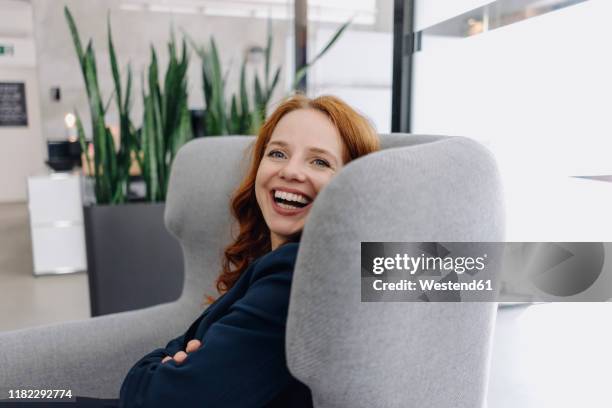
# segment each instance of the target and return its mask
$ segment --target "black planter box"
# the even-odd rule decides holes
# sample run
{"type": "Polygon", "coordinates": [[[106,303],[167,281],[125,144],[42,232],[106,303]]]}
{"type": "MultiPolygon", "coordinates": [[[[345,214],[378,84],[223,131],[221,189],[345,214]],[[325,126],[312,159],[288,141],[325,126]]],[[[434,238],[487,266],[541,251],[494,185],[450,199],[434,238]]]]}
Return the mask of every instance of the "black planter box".
{"type": "Polygon", "coordinates": [[[164,223],[164,203],[129,203],[120,205],[93,205],[84,207],[84,214],[91,315],[96,316],[142,308],[175,300],[180,296],[184,279],[182,251],[178,242],[166,229],[164,223]]]}

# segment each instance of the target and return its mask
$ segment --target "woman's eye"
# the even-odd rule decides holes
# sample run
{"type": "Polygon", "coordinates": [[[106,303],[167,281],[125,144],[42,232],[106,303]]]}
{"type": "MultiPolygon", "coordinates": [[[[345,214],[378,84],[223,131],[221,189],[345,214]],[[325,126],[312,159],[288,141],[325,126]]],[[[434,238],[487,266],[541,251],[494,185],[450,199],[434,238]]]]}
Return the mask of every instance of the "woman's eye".
{"type": "Polygon", "coordinates": [[[282,158],[284,155],[283,153],[277,150],[273,150],[268,153],[268,157],[278,158],[282,158]]]}
{"type": "Polygon", "coordinates": [[[326,161],[322,159],[316,159],[313,161],[317,166],[326,167],[330,167],[329,163],[326,161]]]}

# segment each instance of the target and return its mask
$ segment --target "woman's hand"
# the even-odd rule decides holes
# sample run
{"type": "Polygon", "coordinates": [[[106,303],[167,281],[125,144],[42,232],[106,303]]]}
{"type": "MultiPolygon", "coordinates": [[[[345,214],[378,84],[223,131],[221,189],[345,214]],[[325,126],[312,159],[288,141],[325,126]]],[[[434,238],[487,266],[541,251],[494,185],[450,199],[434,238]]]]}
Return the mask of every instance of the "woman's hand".
{"type": "Polygon", "coordinates": [[[168,361],[173,360],[178,364],[182,364],[189,354],[186,353],[190,353],[196,351],[201,346],[201,342],[196,339],[192,339],[187,343],[186,350],[177,352],[173,357],[168,356],[164,357],[161,362],[162,364],[168,361]]]}

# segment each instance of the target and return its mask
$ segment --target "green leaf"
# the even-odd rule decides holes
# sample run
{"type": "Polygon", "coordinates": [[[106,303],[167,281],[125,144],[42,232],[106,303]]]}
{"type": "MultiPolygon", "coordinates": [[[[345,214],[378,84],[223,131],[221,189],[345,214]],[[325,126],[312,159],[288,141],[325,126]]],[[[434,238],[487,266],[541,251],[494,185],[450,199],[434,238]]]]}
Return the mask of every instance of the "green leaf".
{"type": "Polygon", "coordinates": [[[198,45],[188,33],[183,30],[182,30],[184,37],[194,50],[195,50],[199,57],[203,59],[206,58],[206,52],[204,48],[205,47],[198,46],[198,45]]]}
{"type": "Polygon", "coordinates": [[[314,64],[317,60],[324,56],[340,37],[349,26],[352,22],[352,19],[343,24],[336,32],[332,37],[328,43],[326,45],[309,64],[310,65],[314,64]]]}
{"type": "Polygon", "coordinates": [[[88,92],[92,123],[96,170],[100,176],[97,183],[96,196],[98,203],[102,204],[111,202],[111,194],[112,184],[110,176],[109,154],[105,138],[106,134],[106,127],[104,121],[104,110],[98,86],[97,76],[95,66],[95,58],[92,44],[90,40],[83,58],[85,81],[88,92]]]}
{"type": "Polygon", "coordinates": [[[252,112],[251,114],[250,127],[251,125],[250,132],[248,133],[256,135],[260,132],[259,131],[260,127],[262,126],[263,122],[261,115],[261,112],[256,110],[256,111],[252,112]]]}
{"type": "Polygon", "coordinates": [[[214,37],[211,37],[211,58],[212,68],[213,74],[215,79],[220,79],[215,84],[218,88],[222,90],[224,86],[222,79],[222,73],[220,61],[214,37]]]}
{"type": "Polygon", "coordinates": [[[271,52],[272,48],[272,41],[273,39],[271,25],[271,18],[268,18],[267,23],[267,39],[265,51],[265,55],[264,78],[264,82],[266,90],[268,89],[270,65],[271,52]]]}
{"type": "Polygon", "coordinates": [[[233,135],[239,134],[240,130],[240,119],[238,111],[237,104],[236,96],[234,93],[231,98],[230,119],[228,123],[228,134],[233,135]]]}
{"type": "Polygon", "coordinates": [[[116,203],[116,191],[119,187],[117,185],[117,173],[116,152],[114,140],[109,128],[105,128],[105,138],[107,155],[107,159],[105,169],[109,173],[107,178],[109,186],[109,190],[111,198],[111,203],[116,203]]]}
{"type": "Polygon", "coordinates": [[[83,69],[83,62],[84,54],[82,46],[76,25],[76,24],[67,6],[64,6],[64,14],[68,24],[78,58],[82,69],[83,69]]]}
{"type": "Polygon", "coordinates": [[[225,84],[227,83],[227,79],[233,66],[233,58],[232,58],[229,63],[229,65],[225,70],[222,77],[222,83],[225,84]]]}
{"type": "Polygon", "coordinates": [[[132,72],[131,67],[128,63],[127,72],[127,76],[126,93],[123,107],[123,111],[127,113],[131,110],[131,98],[132,76],[132,72]]]}
{"type": "Polygon", "coordinates": [[[312,60],[302,67],[296,72],[292,86],[292,89],[296,89],[299,83],[305,76],[309,68],[313,66],[319,59],[325,55],[341,36],[348,27],[352,23],[352,19],[341,25],[341,26],[334,34],[330,40],[316,56],[312,60]]]}
{"type": "Polygon", "coordinates": [[[147,182],[147,197],[151,202],[155,202],[160,193],[160,189],[157,165],[158,164],[156,148],[157,148],[155,133],[155,117],[154,108],[152,102],[152,96],[150,95],[145,98],[145,104],[142,134],[142,140],[144,147],[144,166],[146,169],[145,173],[147,182]]]}
{"type": "Polygon", "coordinates": [[[262,90],[258,75],[255,75],[254,86],[255,98],[255,102],[256,108],[261,107],[261,106],[265,101],[264,94],[262,90]]]}
{"type": "MultiPolygon", "coordinates": [[[[151,129],[152,143],[154,147],[156,164],[156,174],[158,178],[160,186],[163,186],[165,182],[165,169],[164,165],[165,149],[166,149],[163,130],[163,126],[161,110],[161,103],[160,98],[154,95],[151,99],[151,107],[153,118],[153,125],[151,129]]],[[[155,199],[158,200],[161,194],[161,189],[155,199]]]]}
{"type": "Polygon", "coordinates": [[[281,67],[278,67],[273,78],[272,82],[270,86],[267,90],[265,99],[266,101],[266,107],[268,103],[269,102],[273,92],[278,83],[280,75],[281,69],[281,67]]]}
{"type": "Polygon", "coordinates": [[[302,67],[296,72],[294,80],[292,84],[292,90],[296,90],[299,84],[306,74],[309,67],[310,66],[306,65],[302,67]]]}
{"type": "Polygon", "coordinates": [[[115,91],[113,90],[110,96],[104,106],[103,110],[103,114],[106,115],[115,95],[115,91]]]}
{"type": "Polygon", "coordinates": [[[213,115],[217,124],[217,134],[226,134],[225,102],[224,89],[224,85],[220,61],[214,37],[211,37],[211,52],[210,50],[212,81],[212,107],[213,115]]]}
{"type": "Polygon", "coordinates": [[[259,82],[259,77],[255,74],[254,87],[254,94],[255,103],[254,110],[252,118],[254,119],[254,123],[258,124],[257,129],[259,128],[259,124],[263,123],[265,119],[264,113],[266,108],[266,104],[264,92],[261,87],[260,80],[259,82]]]}
{"type": "Polygon", "coordinates": [[[115,50],[112,38],[112,34],[110,20],[110,12],[107,16],[108,45],[109,49],[109,54],[111,66],[111,70],[114,82],[115,91],[117,98],[118,110],[122,113],[122,105],[121,107],[122,97],[121,83],[120,76],[117,61],[115,50]]]}
{"type": "Polygon", "coordinates": [[[240,124],[238,132],[240,134],[249,134],[250,130],[250,119],[251,115],[249,105],[247,89],[246,84],[246,60],[243,60],[241,69],[240,80],[240,124]]]}
{"type": "Polygon", "coordinates": [[[218,50],[214,37],[210,37],[210,45],[208,50],[203,46],[198,46],[192,38],[186,33],[184,33],[187,40],[191,46],[196,52],[200,58],[202,66],[202,86],[205,104],[204,113],[204,126],[206,135],[221,135],[226,134],[231,126],[229,122],[232,119],[227,117],[225,93],[224,88],[227,72],[223,73],[221,66],[218,50]]]}
{"type": "Polygon", "coordinates": [[[95,172],[91,165],[91,160],[88,153],[88,144],[85,136],[85,132],[82,123],[80,115],[75,107],[75,110],[77,134],[79,139],[80,146],[82,151],[85,155],[88,171],[91,177],[96,177],[98,172],[95,172]]]}
{"type": "Polygon", "coordinates": [[[125,102],[123,96],[120,72],[118,65],[112,34],[110,19],[110,14],[107,15],[107,21],[109,57],[114,85],[114,93],[116,100],[119,117],[120,140],[118,150],[114,144],[112,136],[109,145],[109,156],[112,182],[114,191],[112,199],[112,203],[120,203],[125,201],[129,179],[129,170],[131,166],[132,138],[130,134],[131,130],[131,123],[129,115],[130,105],[131,81],[131,70],[128,65],[128,76],[126,87],[125,102]]]}
{"type": "Polygon", "coordinates": [[[92,122],[96,123],[99,119],[104,117],[104,110],[98,85],[98,81],[96,71],[96,66],[93,46],[89,43],[84,59],[84,68],[86,88],[88,89],[89,98],[89,102],[92,118],[92,122]]]}

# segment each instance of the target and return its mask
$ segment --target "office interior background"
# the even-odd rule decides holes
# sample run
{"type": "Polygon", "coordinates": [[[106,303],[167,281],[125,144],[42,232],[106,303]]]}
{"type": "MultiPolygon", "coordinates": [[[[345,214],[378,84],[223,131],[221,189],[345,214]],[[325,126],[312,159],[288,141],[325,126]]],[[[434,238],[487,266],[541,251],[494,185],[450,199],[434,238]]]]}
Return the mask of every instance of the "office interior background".
{"type": "MultiPolygon", "coordinates": [[[[278,84],[270,98],[271,107],[291,91],[298,54],[305,52],[307,62],[317,55],[346,21],[352,22],[327,52],[308,69],[305,86],[308,95],[335,94],[369,117],[379,133],[399,132],[471,137],[493,151],[502,177],[506,210],[506,241],[537,242],[609,241],[612,234],[612,125],[609,110],[612,106],[612,53],[607,50],[612,34],[612,2],[605,0],[413,0],[297,1],[131,0],[0,0],[0,332],[91,317],[93,313],[82,207],[92,201],[81,168],[57,172],[47,165],[56,142],[76,141],[74,111],[83,113],[84,127],[89,134],[88,98],[63,9],[66,4],[75,19],[83,42],[92,37],[97,59],[100,87],[105,99],[112,95],[113,79],[108,59],[107,20],[109,16],[117,56],[123,75],[128,61],[134,73],[132,118],[139,124],[143,114],[141,93],[154,46],[162,73],[169,62],[167,44],[173,31],[179,42],[185,35],[204,47],[215,37],[228,95],[239,90],[241,63],[245,61],[248,82],[264,72],[267,34],[273,39],[270,66],[281,67],[278,84]],[[21,99],[23,111],[16,120],[8,104],[21,99]],[[300,30],[296,15],[297,6],[303,6],[306,25],[300,30]],[[296,34],[308,33],[303,48],[297,47],[296,34]]],[[[490,407],[612,407],[612,397],[606,387],[612,365],[609,303],[565,303],[561,304],[524,304],[500,308],[495,332],[488,399],[490,407]]],[[[188,105],[194,122],[204,107],[201,60],[189,42],[188,105]]],[[[118,133],[120,115],[112,103],[105,120],[118,133]]]]}

